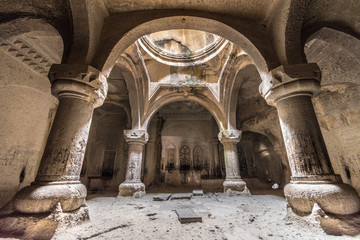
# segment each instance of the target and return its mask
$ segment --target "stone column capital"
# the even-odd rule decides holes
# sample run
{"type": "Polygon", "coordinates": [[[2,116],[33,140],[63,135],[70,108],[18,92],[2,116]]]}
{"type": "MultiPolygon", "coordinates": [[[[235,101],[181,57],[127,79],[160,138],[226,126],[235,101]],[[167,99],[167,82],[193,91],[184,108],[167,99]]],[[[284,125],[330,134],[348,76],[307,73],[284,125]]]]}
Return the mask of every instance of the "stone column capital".
{"type": "Polygon", "coordinates": [[[149,138],[147,131],[142,129],[132,129],[130,130],[124,130],[124,137],[126,142],[129,143],[140,143],[145,144],[148,142],[149,138]]]}
{"type": "Polygon", "coordinates": [[[68,64],[53,64],[49,72],[49,78],[52,85],[52,94],[58,98],[65,96],[70,97],[83,99],[84,100],[93,103],[95,108],[102,105],[106,97],[108,88],[107,81],[105,77],[100,71],[93,67],[88,65],[68,64]]]}
{"type": "Polygon", "coordinates": [[[317,93],[320,89],[321,71],[316,63],[308,63],[304,64],[282,65],[270,71],[272,78],[270,81],[264,81],[260,84],[259,89],[260,93],[269,105],[275,106],[278,101],[291,97],[304,95],[313,97],[312,96],[317,93]]]}
{"type": "Polygon", "coordinates": [[[219,141],[223,144],[228,143],[238,143],[240,141],[242,132],[241,130],[237,130],[233,129],[234,130],[223,130],[219,132],[218,137],[219,141]]]}

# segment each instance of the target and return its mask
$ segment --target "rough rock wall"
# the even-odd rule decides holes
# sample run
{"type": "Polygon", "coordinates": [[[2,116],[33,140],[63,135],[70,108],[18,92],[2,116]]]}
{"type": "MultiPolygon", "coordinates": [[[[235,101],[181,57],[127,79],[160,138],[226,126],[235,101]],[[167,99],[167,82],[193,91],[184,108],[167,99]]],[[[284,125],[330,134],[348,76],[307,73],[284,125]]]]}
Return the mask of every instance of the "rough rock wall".
{"type": "Polygon", "coordinates": [[[321,128],[330,157],[332,165],[336,173],[340,174],[344,182],[350,184],[360,193],[360,166],[359,162],[360,156],[360,106],[360,98],[359,94],[360,90],[360,85],[355,86],[343,86],[333,91],[326,91],[317,96],[314,102],[316,107],[318,119],[319,119],[321,128]]]}
{"type": "Polygon", "coordinates": [[[305,46],[305,52],[309,62],[316,62],[320,67],[322,74],[322,87],[321,91],[313,100],[318,119],[335,173],[340,174],[344,182],[352,185],[360,194],[360,166],[359,162],[360,154],[360,71],[360,40],[341,32],[330,29],[324,28],[312,36],[305,46]]]}
{"type": "Polygon", "coordinates": [[[28,185],[34,180],[52,122],[56,112],[57,104],[57,99],[53,97],[50,91],[50,84],[48,79],[45,75],[33,70],[28,64],[25,64],[6,50],[0,50],[0,112],[0,186],[0,207],[10,200],[18,190],[28,185]]]}
{"type": "Polygon", "coordinates": [[[273,146],[269,140],[264,135],[252,132],[243,132],[241,140],[238,145],[243,153],[241,153],[238,149],[239,155],[241,176],[245,178],[251,178],[255,177],[262,181],[267,183],[272,184],[276,183],[280,185],[284,183],[284,171],[282,165],[281,158],[274,150],[273,146]]]}

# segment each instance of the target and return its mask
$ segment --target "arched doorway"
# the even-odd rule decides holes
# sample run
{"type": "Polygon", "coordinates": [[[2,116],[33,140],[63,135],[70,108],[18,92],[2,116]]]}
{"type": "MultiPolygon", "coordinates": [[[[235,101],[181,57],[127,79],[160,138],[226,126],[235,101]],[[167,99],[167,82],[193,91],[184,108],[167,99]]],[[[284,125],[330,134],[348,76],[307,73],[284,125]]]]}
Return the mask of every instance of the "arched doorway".
{"type": "Polygon", "coordinates": [[[158,143],[158,147],[146,147],[144,170],[144,182],[147,187],[147,191],[159,191],[160,187],[162,192],[173,191],[186,191],[194,189],[207,187],[209,180],[214,181],[218,179],[218,187],[222,188],[223,175],[216,175],[217,169],[221,168],[221,164],[218,157],[219,151],[217,135],[219,131],[215,120],[208,110],[196,103],[191,101],[179,101],[162,106],[150,122],[148,130],[149,134],[149,141],[147,145],[158,143]],[[214,138],[217,143],[218,144],[214,144],[214,138]],[[156,149],[158,151],[150,151],[156,149]]]}

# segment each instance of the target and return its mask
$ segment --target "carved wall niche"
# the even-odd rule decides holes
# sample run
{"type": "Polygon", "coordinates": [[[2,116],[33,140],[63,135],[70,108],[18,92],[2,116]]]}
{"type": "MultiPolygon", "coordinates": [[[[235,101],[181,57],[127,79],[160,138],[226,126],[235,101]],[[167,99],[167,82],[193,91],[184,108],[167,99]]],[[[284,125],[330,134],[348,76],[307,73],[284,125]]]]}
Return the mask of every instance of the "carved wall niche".
{"type": "Polygon", "coordinates": [[[191,153],[190,149],[187,145],[183,145],[179,150],[180,166],[180,170],[184,170],[185,171],[190,170],[191,166],[191,153]]]}
{"type": "Polygon", "coordinates": [[[193,149],[193,155],[194,169],[197,170],[201,170],[204,166],[204,160],[203,151],[201,147],[197,146],[193,149]]]}
{"type": "Polygon", "coordinates": [[[175,157],[176,147],[172,144],[171,144],[166,147],[166,171],[167,169],[170,173],[174,168],[175,170],[175,157]]]}

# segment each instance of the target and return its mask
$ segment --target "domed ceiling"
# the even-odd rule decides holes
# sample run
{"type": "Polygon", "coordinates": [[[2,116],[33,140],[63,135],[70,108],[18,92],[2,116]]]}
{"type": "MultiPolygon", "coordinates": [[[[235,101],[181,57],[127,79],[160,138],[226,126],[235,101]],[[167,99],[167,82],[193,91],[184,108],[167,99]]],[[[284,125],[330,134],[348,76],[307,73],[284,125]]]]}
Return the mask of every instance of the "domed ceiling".
{"type": "Polygon", "coordinates": [[[199,31],[187,29],[180,29],[174,30],[156,32],[145,36],[146,39],[160,50],[167,54],[172,55],[182,55],[189,56],[198,54],[204,52],[215,44],[221,39],[219,36],[209,33],[203,31],[199,31]]]}
{"type": "Polygon", "coordinates": [[[137,51],[140,55],[148,81],[148,91],[150,99],[161,87],[181,87],[185,86],[189,87],[208,88],[218,100],[220,96],[219,87],[219,80],[223,74],[229,60],[238,55],[243,52],[230,42],[223,38],[214,34],[202,31],[186,29],[170,30],[157,32],[141,37],[137,42],[139,47],[137,51]]]}

